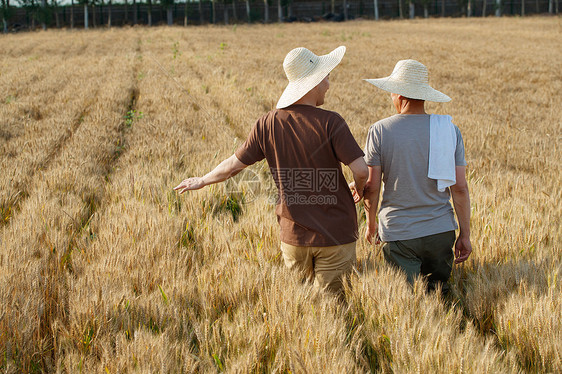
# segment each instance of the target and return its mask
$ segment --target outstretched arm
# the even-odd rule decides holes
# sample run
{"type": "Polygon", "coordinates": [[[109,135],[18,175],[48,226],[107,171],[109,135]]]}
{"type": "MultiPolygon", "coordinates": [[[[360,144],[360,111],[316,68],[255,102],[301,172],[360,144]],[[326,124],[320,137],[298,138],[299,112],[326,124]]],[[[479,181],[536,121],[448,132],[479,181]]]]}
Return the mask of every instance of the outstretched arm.
{"type": "Polygon", "coordinates": [[[369,166],[369,178],[365,187],[364,197],[364,201],[366,216],[367,230],[365,234],[365,237],[368,242],[372,244],[373,237],[375,237],[375,242],[377,245],[380,241],[378,234],[378,230],[376,220],[378,209],[379,200],[381,184],[381,179],[382,171],[381,166],[369,166]]]}
{"type": "Polygon", "coordinates": [[[248,166],[242,163],[234,154],[227,159],[223,161],[210,172],[202,177],[194,177],[183,180],[179,185],[173,188],[181,194],[189,190],[196,190],[204,187],[208,185],[224,181],[225,180],[235,175],[248,166]]]}
{"type": "Polygon", "coordinates": [[[456,184],[450,187],[454,205],[460,229],[459,236],[455,244],[455,263],[462,263],[468,258],[472,251],[472,248],[470,238],[470,200],[468,187],[465,175],[466,166],[456,166],[456,184]]]}

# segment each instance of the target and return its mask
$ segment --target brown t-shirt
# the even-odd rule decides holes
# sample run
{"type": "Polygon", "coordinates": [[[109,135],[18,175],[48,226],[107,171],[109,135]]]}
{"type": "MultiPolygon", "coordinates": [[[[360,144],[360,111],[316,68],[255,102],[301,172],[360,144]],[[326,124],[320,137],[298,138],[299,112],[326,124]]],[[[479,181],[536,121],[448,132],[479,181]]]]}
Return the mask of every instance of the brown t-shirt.
{"type": "Polygon", "coordinates": [[[342,172],[340,161],[347,165],[364,154],[352,135],[344,119],[337,113],[306,105],[293,105],[286,108],[269,112],[257,121],[245,143],[234,153],[242,163],[249,165],[266,158],[279,193],[277,201],[276,212],[281,231],[281,241],[296,246],[331,246],[349,243],[357,240],[358,236],[356,211],[352,196],[342,172]]]}

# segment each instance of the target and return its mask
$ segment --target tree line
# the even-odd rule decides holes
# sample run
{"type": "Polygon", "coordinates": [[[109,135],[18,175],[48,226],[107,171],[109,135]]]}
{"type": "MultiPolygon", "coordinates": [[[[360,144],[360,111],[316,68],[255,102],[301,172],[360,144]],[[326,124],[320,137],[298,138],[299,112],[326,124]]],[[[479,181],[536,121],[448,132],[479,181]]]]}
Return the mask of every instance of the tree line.
{"type": "Polygon", "coordinates": [[[312,21],[321,18],[334,21],[344,21],[359,16],[378,20],[382,18],[413,18],[420,14],[426,18],[430,16],[466,16],[466,17],[509,14],[517,14],[524,16],[529,13],[559,14],[559,0],[355,0],[300,1],[288,0],[202,0],[196,1],[184,0],[123,0],[115,4],[112,0],[70,0],[70,4],[62,4],[62,0],[11,0],[0,0],[0,16],[4,33],[22,29],[74,27],[88,28],[143,24],[150,26],[163,23],[173,25],[181,18],[184,25],[192,24],[242,22],[273,22],[312,21]],[[270,16],[271,7],[277,10],[277,16],[270,16]]]}

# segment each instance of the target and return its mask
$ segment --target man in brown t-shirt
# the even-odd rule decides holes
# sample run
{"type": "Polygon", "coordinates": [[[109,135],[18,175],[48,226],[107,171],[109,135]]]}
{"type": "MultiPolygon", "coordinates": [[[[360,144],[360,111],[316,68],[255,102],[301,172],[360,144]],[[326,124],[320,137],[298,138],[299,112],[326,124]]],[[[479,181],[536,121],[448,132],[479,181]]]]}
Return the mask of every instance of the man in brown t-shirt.
{"type": "Polygon", "coordinates": [[[342,276],[350,272],[355,262],[355,248],[358,232],[354,199],[343,175],[340,162],[348,165],[353,173],[354,181],[351,186],[356,191],[362,191],[368,176],[368,169],[363,158],[364,154],[353,137],[346,123],[339,114],[318,108],[324,101],[325,94],[329,87],[329,73],[343,58],[345,47],[340,47],[325,56],[317,56],[306,48],[297,48],[288,53],[283,64],[289,83],[277,105],[277,109],[266,114],[257,121],[245,143],[230,157],[205,176],[186,179],[174,189],[181,193],[225,180],[248,166],[266,158],[279,193],[276,208],[281,234],[281,247],[286,265],[304,272],[317,288],[342,292],[342,276]]]}

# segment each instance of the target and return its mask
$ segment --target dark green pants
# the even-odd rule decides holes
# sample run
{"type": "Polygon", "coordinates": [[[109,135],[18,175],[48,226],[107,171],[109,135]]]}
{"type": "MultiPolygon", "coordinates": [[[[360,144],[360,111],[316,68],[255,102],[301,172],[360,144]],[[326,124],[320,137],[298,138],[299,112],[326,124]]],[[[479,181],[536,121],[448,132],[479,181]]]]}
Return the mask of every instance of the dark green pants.
{"type": "Polygon", "coordinates": [[[447,282],[451,273],[454,257],[452,248],[455,242],[455,230],[414,239],[388,242],[384,242],[383,249],[384,257],[387,262],[401,269],[406,273],[408,280],[411,284],[418,275],[422,275],[426,277],[428,282],[428,289],[432,290],[436,288],[440,283],[444,292],[448,292],[447,282]]]}

